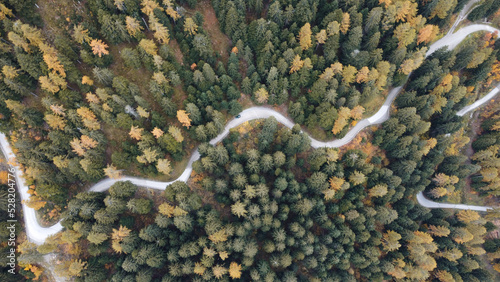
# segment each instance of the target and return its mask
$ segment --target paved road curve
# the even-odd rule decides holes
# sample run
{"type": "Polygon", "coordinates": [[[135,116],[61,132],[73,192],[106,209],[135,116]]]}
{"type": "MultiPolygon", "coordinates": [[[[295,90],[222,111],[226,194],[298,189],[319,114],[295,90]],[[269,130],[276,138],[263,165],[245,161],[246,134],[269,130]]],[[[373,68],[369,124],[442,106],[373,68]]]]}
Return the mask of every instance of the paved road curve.
{"type": "MultiPolygon", "coordinates": [[[[395,98],[401,91],[403,87],[398,87],[391,90],[387,97],[385,102],[379,111],[371,117],[360,121],[348,132],[344,138],[336,140],[324,142],[316,140],[310,137],[311,141],[311,146],[315,148],[324,147],[340,147],[348,143],[362,130],[368,126],[385,122],[389,117],[390,106],[395,98]]],[[[293,127],[294,123],[279,113],[271,109],[263,107],[252,107],[241,112],[241,118],[231,120],[226,126],[223,132],[209,142],[211,145],[218,143],[228,134],[230,129],[250,120],[266,118],[273,116],[280,122],[289,128],[293,127]]],[[[31,241],[41,245],[47,237],[56,233],[62,230],[62,225],[58,223],[50,227],[41,227],[37,221],[35,211],[23,204],[23,209],[27,235],[31,241]]],[[[486,25],[472,25],[459,30],[459,31],[453,34],[449,34],[444,37],[430,46],[426,56],[430,55],[436,50],[447,45],[451,50],[455,47],[469,34],[479,31],[487,31],[492,32],[498,30],[486,25]]],[[[105,179],[97,183],[90,188],[90,191],[105,191],[113,184],[118,181],[130,181],[138,186],[156,189],[163,190],[170,184],[174,182],[162,182],[133,177],[123,177],[118,180],[110,179],[105,179]]],[[[458,205],[439,203],[428,200],[420,193],[417,196],[418,203],[429,208],[444,208],[467,209],[484,211],[490,208],[466,205],[458,205]]],[[[480,106],[488,101],[499,92],[500,85],[485,97],[457,112],[460,116],[480,106]]],[[[17,184],[22,200],[28,200],[29,196],[28,189],[22,176],[21,170],[17,167],[16,174],[17,184]]],[[[192,155],[185,170],[180,177],[175,180],[186,182],[192,171],[192,163],[200,157],[199,153],[196,150],[192,155]]],[[[0,133],[0,146],[4,154],[8,158],[13,158],[14,155],[4,133],[0,133]]]]}

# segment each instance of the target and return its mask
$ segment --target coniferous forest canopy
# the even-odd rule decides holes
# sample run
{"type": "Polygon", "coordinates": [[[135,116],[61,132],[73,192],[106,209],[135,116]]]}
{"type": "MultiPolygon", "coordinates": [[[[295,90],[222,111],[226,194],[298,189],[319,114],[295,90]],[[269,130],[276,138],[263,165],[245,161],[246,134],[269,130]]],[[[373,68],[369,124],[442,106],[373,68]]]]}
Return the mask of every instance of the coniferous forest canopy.
{"type": "MultiPolygon", "coordinates": [[[[500,41],[496,32],[481,31],[470,34],[453,49],[442,48],[427,56],[431,44],[452,30],[483,22],[500,29],[500,1],[482,0],[469,7],[467,0],[192,0],[184,1],[162,0],[4,0],[0,2],[0,131],[6,134],[29,187],[26,207],[36,209],[40,225],[51,226],[61,220],[63,231],[51,236],[42,244],[31,243],[18,223],[17,275],[8,274],[3,254],[0,281],[72,279],[76,281],[271,281],[496,281],[500,270],[499,208],[500,186],[500,104],[497,100],[471,114],[457,115],[458,111],[485,95],[500,83],[500,41]],[[324,141],[342,139],[357,124],[379,111],[392,89],[403,87],[391,106],[388,121],[364,129],[349,143],[339,148],[314,148],[309,137],[324,141]],[[102,193],[88,190],[101,179],[133,176],[156,181],[175,181],[185,170],[194,151],[201,155],[192,165],[193,170],[187,182],[177,181],[159,191],[121,180],[102,193]],[[289,129],[272,117],[244,122],[216,144],[208,142],[223,132],[227,123],[252,106],[268,107],[282,114],[297,124],[289,129]],[[415,200],[419,192],[432,201],[495,207],[487,212],[423,207],[415,200]],[[56,254],[57,264],[44,263],[45,254],[56,254]],[[474,8],[455,26],[462,8],[474,8]]],[[[0,233],[2,253],[8,252],[7,209],[8,161],[1,155],[0,198],[0,233]]]]}

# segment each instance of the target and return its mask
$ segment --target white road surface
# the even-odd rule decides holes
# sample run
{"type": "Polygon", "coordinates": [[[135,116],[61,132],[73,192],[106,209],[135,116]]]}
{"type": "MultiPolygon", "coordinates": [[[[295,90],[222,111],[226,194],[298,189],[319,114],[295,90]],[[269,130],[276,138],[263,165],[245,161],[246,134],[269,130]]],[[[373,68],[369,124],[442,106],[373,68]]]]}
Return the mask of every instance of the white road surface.
{"type": "MultiPolygon", "coordinates": [[[[344,138],[336,140],[324,142],[316,140],[310,137],[312,147],[316,148],[323,147],[340,147],[348,143],[362,130],[368,126],[385,122],[389,117],[390,106],[397,95],[401,92],[402,87],[398,87],[391,90],[387,97],[385,102],[379,111],[371,117],[360,121],[348,132],[344,138]]],[[[109,179],[105,179],[97,183],[89,189],[92,191],[97,191],[101,192],[106,190],[117,181],[130,181],[138,186],[162,190],[175,181],[181,181],[186,182],[190,176],[192,171],[192,163],[199,158],[199,154],[196,150],[192,155],[184,172],[179,178],[171,182],[162,182],[127,176],[117,180],[109,179]]],[[[263,107],[252,107],[241,112],[241,118],[231,120],[226,126],[223,132],[209,142],[214,145],[219,142],[228,134],[230,129],[250,120],[266,118],[273,116],[281,123],[290,128],[293,127],[294,123],[279,113],[271,109],[263,107]]],[[[49,236],[54,234],[62,230],[62,225],[58,223],[50,227],[41,227],[37,221],[35,211],[23,204],[23,211],[27,235],[29,239],[35,243],[40,244],[49,236]]],[[[447,35],[430,46],[427,56],[431,54],[436,50],[447,45],[449,49],[453,49],[469,34],[479,31],[486,31],[493,32],[498,30],[488,25],[475,24],[463,28],[455,33],[447,35]]],[[[484,211],[491,208],[476,206],[447,204],[434,202],[427,199],[420,192],[417,196],[417,200],[422,206],[430,208],[443,208],[466,209],[484,211]]],[[[488,101],[499,92],[500,85],[493,90],[488,95],[458,112],[460,116],[475,109],[488,101]]],[[[22,200],[29,199],[28,188],[22,176],[22,172],[17,166],[16,173],[17,186],[22,200]]],[[[0,133],[0,146],[4,154],[8,158],[14,158],[14,155],[5,135],[6,134],[0,133]]]]}

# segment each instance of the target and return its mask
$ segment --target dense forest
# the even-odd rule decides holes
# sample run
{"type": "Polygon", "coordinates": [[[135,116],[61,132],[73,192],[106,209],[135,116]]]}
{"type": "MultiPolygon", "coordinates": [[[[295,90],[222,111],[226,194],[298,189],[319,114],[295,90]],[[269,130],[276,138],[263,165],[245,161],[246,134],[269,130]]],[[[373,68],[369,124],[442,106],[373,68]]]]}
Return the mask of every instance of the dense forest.
{"type": "MultiPolygon", "coordinates": [[[[61,219],[65,230],[39,246],[26,240],[19,248],[19,261],[27,278],[37,278],[42,274],[37,265],[43,255],[54,252],[65,258],[55,268],[56,274],[82,281],[164,281],[230,279],[266,281],[376,281],[396,279],[455,281],[489,281],[495,278],[485,265],[484,256],[500,272],[500,240],[484,238],[497,227],[489,221],[499,217],[496,209],[484,217],[475,211],[430,210],[417,204],[414,196],[423,190],[427,198],[446,202],[466,186],[495,201],[498,196],[499,164],[498,105],[481,113],[481,134],[472,141],[467,135],[468,119],[455,114],[500,81],[500,41],[495,33],[477,32],[452,50],[441,49],[426,57],[429,45],[447,32],[467,0],[335,0],[229,1],[113,0],[64,1],[6,0],[0,4],[0,131],[6,133],[30,187],[28,206],[38,210],[41,220],[49,224],[61,219]],[[391,118],[342,149],[311,148],[308,135],[321,140],[341,138],[358,122],[378,111],[391,88],[405,87],[395,100],[391,118]],[[175,180],[182,172],[196,147],[201,156],[188,183],[174,182],[160,195],[126,182],[117,182],[106,192],[85,192],[90,185],[102,179],[133,175],[160,180],[175,180]],[[222,132],[227,121],[253,105],[272,107],[298,124],[290,130],[271,118],[241,125],[219,144],[206,143],[222,132]],[[471,141],[474,152],[470,162],[464,149],[471,141]]],[[[471,22],[487,20],[498,27],[500,1],[484,0],[466,18],[471,22]]]]}

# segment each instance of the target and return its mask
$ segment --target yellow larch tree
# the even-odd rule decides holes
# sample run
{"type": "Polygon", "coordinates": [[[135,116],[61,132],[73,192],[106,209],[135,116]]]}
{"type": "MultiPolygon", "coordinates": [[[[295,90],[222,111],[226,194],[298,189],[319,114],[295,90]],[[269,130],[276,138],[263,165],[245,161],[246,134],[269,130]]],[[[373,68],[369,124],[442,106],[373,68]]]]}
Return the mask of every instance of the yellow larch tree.
{"type": "Polygon", "coordinates": [[[354,82],[357,73],[357,69],[353,66],[349,65],[348,66],[344,66],[342,73],[343,79],[344,82],[348,84],[354,82]]]}
{"type": "Polygon", "coordinates": [[[400,48],[405,47],[412,43],[415,39],[416,35],[416,30],[408,23],[403,23],[399,25],[398,25],[394,31],[394,37],[398,39],[398,47],[400,48]]]}
{"type": "Polygon", "coordinates": [[[327,33],[325,29],[323,29],[315,35],[316,39],[316,40],[318,44],[324,44],[327,38],[327,33]]]}
{"type": "Polygon", "coordinates": [[[163,135],[164,134],[163,130],[159,129],[161,128],[156,127],[152,130],[151,134],[152,133],[155,137],[157,139],[163,135]]]}
{"type": "Polygon", "coordinates": [[[353,120],[358,120],[362,119],[363,114],[365,110],[361,105],[357,105],[352,109],[350,115],[351,113],[351,118],[355,119],[353,120]]]}
{"type": "Polygon", "coordinates": [[[185,19],[184,24],[184,31],[189,33],[191,35],[196,35],[198,27],[192,18],[189,17],[185,19]]]}
{"type": "Polygon", "coordinates": [[[98,143],[97,141],[86,135],[82,135],[80,139],[81,139],[81,144],[87,149],[93,148],[97,147],[98,143]]]}
{"type": "Polygon", "coordinates": [[[93,39],[90,43],[91,48],[92,46],[93,54],[99,55],[97,56],[102,57],[102,55],[106,55],[110,53],[109,52],[107,49],[108,47],[109,46],[102,41],[103,40],[93,39]]]}
{"type": "Polygon", "coordinates": [[[118,10],[123,11],[125,10],[124,0],[114,0],[114,4],[117,8],[118,10]]]}
{"type": "Polygon", "coordinates": [[[396,22],[400,21],[404,22],[406,21],[410,21],[416,16],[417,12],[417,8],[418,4],[411,1],[397,1],[395,4],[396,12],[396,16],[395,18],[396,22]]]}
{"type": "Polygon", "coordinates": [[[338,117],[333,126],[332,131],[333,134],[336,134],[342,131],[342,130],[348,123],[348,118],[349,120],[351,110],[349,108],[345,107],[341,107],[339,110],[338,117]]]}
{"type": "Polygon", "coordinates": [[[88,29],[86,29],[80,24],[74,26],[72,38],[78,43],[81,44],[84,42],[85,42],[89,43],[92,39],[88,34],[88,29]]]}
{"type": "Polygon", "coordinates": [[[329,179],[330,188],[336,191],[339,191],[342,187],[345,182],[345,179],[337,177],[334,176],[329,179]]]}
{"type": "Polygon", "coordinates": [[[230,277],[234,279],[238,279],[241,278],[241,272],[242,266],[239,264],[235,262],[231,262],[229,269],[229,273],[230,277]]]}
{"type": "Polygon", "coordinates": [[[268,91],[264,88],[259,88],[254,94],[257,102],[262,104],[267,102],[269,97],[268,91]]]}
{"type": "Polygon", "coordinates": [[[381,242],[383,247],[385,251],[393,251],[398,250],[401,246],[400,242],[399,241],[402,237],[400,234],[394,231],[390,230],[387,231],[387,232],[383,234],[381,242]]]}
{"type": "Polygon", "coordinates": [[[340,31],[340,25],[337,21],[333,21],[328,24],[327,29],[328,36],[332,36],[338,34],[340,31]]]}
{"type": "Polygon", "coordinates": [[[86,98],[87,102],[97,104],[101,103],[100,102],[100,100],[98,96],[90,92],[86,94],[86,98]]]}
{"type": "Polygon", "coordinates": [[[48,76],[40,76],[39,79],[40,84],[41,88],[47,91],[52,93],[56,93],[60,90],[59,86],[52,81],[48,76]]]}
{"type": "Polygon", "coordinates": [[[369,75],[370,71],[368,67],[366,66],[365,66],[361,68],[357,74],[356,78],[356,82],[359,83],[364,83],[368,81],[369,81],[369,75]]]}
{"type": "Polygon", "coordinates": [[[340,25],[340,31],[344,34],[346,34],[349,29],[350,25],[350,17],[349,13],[343,13],[342,21],[340,25]]]}
{"type": "Polygon", "coordinates": [[[228,271],[227,268],[224,267],[220,265],[216,265],[212,267],[212,271],[214,275],[217,279],[221,279],[228,271]]]}
{"type": "Polygon", "coordinates": [[[143,108],[144,107],[138,106],[136,110],[137,110],[138,115],[144,118],[148,118],[150,114],[150,113],[143,108]]]}
{"type": "Polygon", "coordinates": [[[163,9],[163,8],[159,6],[159,5],[156,1],[152,0],[142,0],[141,5],[143,7],[141,10],[143,13],[149,16],[152,14],[153,14],[154,9],[164,10],[163,9]]]}
{"type": "Polygon", "coordinates": [[[57,50],[53,47],[49,45],[44,43],[40,43],[38,46],[41,51],[42,51],[43,55],[44,62],[46,63],[49,69],[59,72],[61,75],[65,77],[64,69],[62,64],[59,62],[57,57],[58,55],[57,50]]]}
{"type": "Polygon", "coordinates": [[[173,217],[173,215],[175,207],[167,203],[163,203],[158,207],[158,211],[162,214],[170,218],[171,217],[173,217]]]}
{"type": "Polygon", "coordinates": [[[4,65],[2,68],[2,73],[5,77],[9,79],[13,79],[17,77],[18,76],[18,72],[19,70],[14,67],[8,65],[4,65]]]}
{"type": "Polygon", "coordinates": [[[91,78],[85,75],[82,78],[82,84],[84,84],[92,86],[94,82],[91,78]]]}
{"type": "Polygon", "coordinates": [[[477,211],[470,210],[462,210],[457,213],[457,218],[461,221],[465,223],[469,223],[475,221],[476,221],[481,218],[477,211]]]}
{"type": "Polygon", "coordinates": [[[17,47],[21,47],[24,51],[29,53],[32,50],[30,50],[28,42],[22,37],[16,33],[11,31],[11,32],[8,33],[8,39],[17,47]]]}
{"type": "Polygon", "coordinates": [[[137,127],[139,126],[134,126],[132,125],[130,130],[129,133],[130,137],[131,137],[136,140],[138,140],[138,141],[142,139],[142,134],[143,128],[137,127]]]}
{"type": "Polygon", "coordinates": [[[450,234],[450,230],[447,227],[443,226],[439,226],[429,225],[428,228],[428,233],[436,237],[445,237],[449,235],[450,234]]]}
{"type": "Polygon", "coordinates": [[[134,37],[143,30],[143,28],[140,23],[137,19],[129,16],[126,16],[125,22],[127,31],[130,35],[134,37]]]}
{"type": "Polygon", "coordinates": [[[228,252],[224,251],[220,251],[222,252],[219,252],[219,256],[223,261],[229,257],[229,256],[228,252]]]}
{"type": "Polygon", "coordinates": [[[171,17],[174,21],[174,22],[180,18],[181,17],[179,13],[172,8],[174,7],[167,7],[167,9],[165,11],[167,15],[171,17]]]}
{"type": "Polygon", "coordinates": [[[419,31],[417,38],[417,43],[418,45],[422,43],[428,43],[432,41],[437,35],[439,31],[439,27],[436,27],[438,26],[427,24],[429,25],[426,25],[422,28],[419,31]]]}
{"type": "Polygon", "coordinates": [[[57,115],[47,114],[46,114],[44,118],[47,123],[51,128],[56,129],[63,130],[66,124],[65,119],[62,117],[57,115]]]}
{"type": "Polygon", "coordinates": [[[177,113],[177,118],[182,125],[188,128],[191,126],[191,120],[189,117],[189,113],[188,113],[184,110],[178,110],[177,113]]]}
{"type": "Polygon", "coordinates": [[[69,159],[68,159],[64,156],[55,156],[53,159],[53,163],[60,169],[67,168],[69,164],[69,159]]]}
{"type": "Polygon", "coordinates": [[[182,134],[182,130],[175,126],[169,126],[168,132],[173,136],[176,141],[180,143],[183,142],[184,138],[182,134]]]}
{"type": "Polygon", "coordinates": [[[302,50],[306,50],[310,48],[312,45],[311,34],[312,36],[311,27],[309,23],[307,23],[300,29],[298,38],[299,40],[299,45],[301,46],[302,50]]]}
{"type": "Polygon", "coordinates": [[[121,170],[118,170],[115,166],[108,164],[106,168],[103,169],[105,175],[110,178],[113,179],[118,179],[122,177],[122,175],[121,170]]]}
{"type": "Polygon", "coordinates": [[[168,175],[172,172],[172,168],[169,160],[167,159],[161,159],[157,161],[157,163],[156,167],[158,171],[166,175],[168,175]]]}
{"type": "Polygon", "coordinates": [[[194,268],[193,272],[196,274],[197,274],[201,276],[205,273],[206,269],[206,268],[202,263],[198,262],[196,262],[194,268]]]}
{"type": "Polygon", "coordinates": [[[76,153],[78,156],[82,156],[84,155],[86,150],[84,148],[81,143],[81,142],[78,138],[74,138],[70,143],[70,147],[71,146],[73,150],[72,151],[76,153]]]}
{"type": "Polygon", "coordinates": [[[114,229],[113,227],[112,237],[111,235],[112,240],[115,240],[122,241],[131,234],[131,230],[124,226],[120,225],[119,229],[114,229]]]}
{"type": "Polygon", "coordinates": [[[139,47],[140,47],[147,53],[151,55],[156,55],[157,53],[157,47],[153,40],[147,39],[141,39],[141,40],[139,43],[139,47]]]}
{"type": "Polygon", "coordinates": [[[56,114],[61,116],[65,116],[66,115],[65,112],[64,106],[62,105],[52,104],[54,105],[50,105],[50,109],[56,114]]]}
{"type": "Polygon", "coordinates": [[[96,130],[100,129],[100,125],[96,118],[95,114],[88,108],[86,107],[82,107],[77,109],[77,114],[81,117],[82,121],[87,128],[91,130],[96,130]]]}
{"type": "Polygon", "coordinates": [[[223,242],[227,241],[228,237],[228,232],[227,234],[226,229],[222,229],[212,234],[208,237],[210,241],[211,241],[215,244],[222,242],[223,242]]]}
{"type": "Polygon", "coordinates": [[[168,27],[166,27],[157,20],[154,16],[150,16],[150,25],[152,30],[155,31],[153,37],[161,44],[168,44],[170,40],[168,27]]]}
{"type": "Polygon", "coordinates": [[[304,63],[305,62],[301,60],[300,55],[297,54],[294,58],[291,64],[290,69],[290,74],[298,71],[303,67],[304,63]]]}
{"type": "Polygon", "coordinates": [[[14,16],[11,9],[7,8],[3,3],[0,3],[0,21],[4,20],[7,17],[12,17],[14,16]]]}

